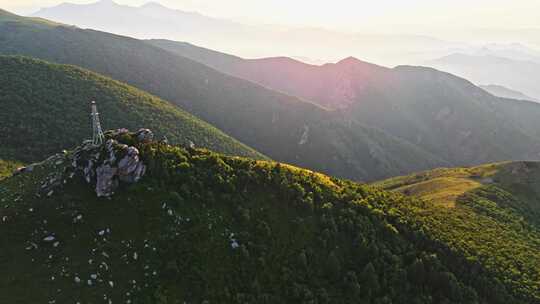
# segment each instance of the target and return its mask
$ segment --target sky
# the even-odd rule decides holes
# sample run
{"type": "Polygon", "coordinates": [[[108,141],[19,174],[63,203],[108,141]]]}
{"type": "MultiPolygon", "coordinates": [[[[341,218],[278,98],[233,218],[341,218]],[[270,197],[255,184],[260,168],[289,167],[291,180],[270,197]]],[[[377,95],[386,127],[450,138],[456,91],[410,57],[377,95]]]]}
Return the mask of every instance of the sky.
{"type": "MultiPolygon", "coordinates": [[[[473,28],[478,29],[488,28],[505,29],[540,28],[540,19],[537,14],[540,10],[540,0],[368,0],[219,0],[157,0],[162,4],[171,8],[198,12],[210,16],[236,20],[252,24],[291,25],[345,30],[378,30],[382,32],[392,31],[399,27],[401,31],[427,32],[434,30],[473,28]]],[[[21,14],[30,14],[42,7],[55,6],[63,0],[0,0],[0,7],[21,14]]],[[[118,4],[135,5],[145,4],[148,0],[115,0],[118,4]]],[[[90,3],[96,1],[68,0],[73,3],[90,3]]]]}

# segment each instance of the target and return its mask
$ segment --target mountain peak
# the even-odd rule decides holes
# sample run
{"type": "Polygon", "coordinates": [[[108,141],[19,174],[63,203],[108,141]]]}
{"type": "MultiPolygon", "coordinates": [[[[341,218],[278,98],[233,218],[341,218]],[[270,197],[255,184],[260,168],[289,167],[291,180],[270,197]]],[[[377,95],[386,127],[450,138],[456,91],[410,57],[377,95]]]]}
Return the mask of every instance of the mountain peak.
{"type": "Polygon", "coordinates": [[[153,9],[169,9],[160,3],[158,2],[150,1],[152,2],[148,2],[142,5],[140,8],[153,9]]]}
{"type": "Polygon", "coordinates": [[[95,3],[96,5],[109,6],[114,6],[118,5],[117,3],[112,0],[101,0],[95,3]]]}
{"type": "Polygon", "coordinates": [[[342,65],[356,64],[360,63],[364,63],[364,62],[352,56],[350,56],[348,57],[343,59],[338,62],[337,63],[337,64],[342,65]]]}

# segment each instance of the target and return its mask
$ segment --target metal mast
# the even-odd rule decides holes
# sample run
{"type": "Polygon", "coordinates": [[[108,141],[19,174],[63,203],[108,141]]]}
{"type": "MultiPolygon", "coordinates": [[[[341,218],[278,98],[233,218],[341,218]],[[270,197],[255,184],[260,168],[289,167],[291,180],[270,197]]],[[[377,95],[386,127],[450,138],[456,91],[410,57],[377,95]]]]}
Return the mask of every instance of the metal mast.
{"type": "Polygon", "coordinates": [[[100,145],[103,143],[104,135],[101,126],[99,118],[99,114],[97,110],[97,106],[95,101],[91,101],[91,113],[93,129],[93,134],[92,141],[93,145],[100,145]]]}

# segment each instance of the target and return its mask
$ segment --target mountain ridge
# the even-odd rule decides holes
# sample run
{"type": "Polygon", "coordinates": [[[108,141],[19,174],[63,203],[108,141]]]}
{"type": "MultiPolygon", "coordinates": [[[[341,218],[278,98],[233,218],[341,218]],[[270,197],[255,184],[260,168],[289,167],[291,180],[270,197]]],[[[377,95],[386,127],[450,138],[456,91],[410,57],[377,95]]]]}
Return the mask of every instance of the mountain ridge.
{"type": "Polygon", "coordinates": [[[346,117],[383,130],[387,133],[416,145],[456,166],[469,165],[506,160],[539,159],[538,134],[533,127],[538,124],[528,113],[532,111],[540,116],[540,106],[494,97],[465,79],[430,67],[414,66],[398,66],[391,69],[351,59],[341,64],[329,64],[321,66],[306,65],[295,61],[280,62],[244,59],[217,52],[213,52],[187,44],[155,40],[150,42],[165,49],[206,64],[219,70],[263,85],[267,87],[309,100],[331,109],[336,109],[346,117]],[[506,148],[496,143],[504,137],[515,140],[516,150],[506,148]],[[478,146],[478,142],[484,142],[483,146],[478,146]],[[493,145],[490,149],[484,145],[493,145]]]}

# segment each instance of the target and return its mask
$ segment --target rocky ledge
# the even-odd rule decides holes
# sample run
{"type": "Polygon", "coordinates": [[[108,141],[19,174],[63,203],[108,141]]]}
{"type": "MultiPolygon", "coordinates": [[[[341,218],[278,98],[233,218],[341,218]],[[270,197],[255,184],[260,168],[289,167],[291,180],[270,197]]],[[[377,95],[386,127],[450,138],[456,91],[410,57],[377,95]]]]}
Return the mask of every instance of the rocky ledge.
{"type": "Polygon", "coordinates": [[[121,183],[131,184],[138,182],[144,175],[146,171],[146,166],[140,158],[137,145],[148,143],[154,141],[154,136],[151,130],[143,129],[133,133],[126,129],[120,129],[105,132],[106,141],[101,145],[94,145],[91,141],[87,141],[70,153],[58,154],[47,160],[55,165],[64,165],[64,169],[50,175],[42,182],[38,194],[40,196],[50,196],[71,178],[80,176],[89,184],[93,186],[98,197],[112,197],[121,183]]]}

